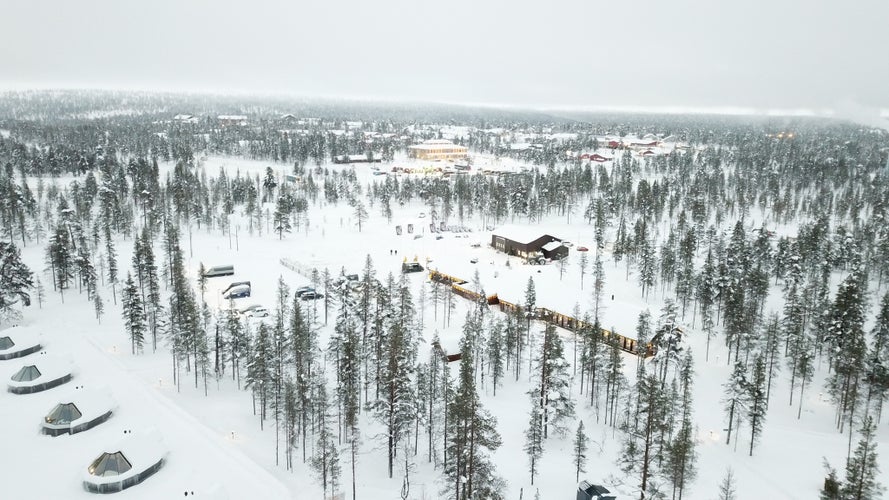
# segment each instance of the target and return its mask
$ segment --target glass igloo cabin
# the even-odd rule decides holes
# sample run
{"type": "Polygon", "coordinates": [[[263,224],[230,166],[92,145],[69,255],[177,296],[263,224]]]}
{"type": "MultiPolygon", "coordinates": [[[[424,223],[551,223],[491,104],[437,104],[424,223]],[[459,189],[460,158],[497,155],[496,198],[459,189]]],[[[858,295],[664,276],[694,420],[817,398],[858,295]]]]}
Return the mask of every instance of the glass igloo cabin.
{"type": "Polygon", "coordinates": [[[38,334],[32,329],[25,327],[14,327],[6,330],[0,331],[0,361],[15,359],[37,352],[42,348],[38,334]]]}
{"type": "Polygon", "coordinates": [[[166,452],[159,435],[154,430],[138,434],[129,434],[116,445],[103,452],[94,459],[86,469],[83,479],[83,486],[85,490],[95,493],[112,493],[121,491],[140,484],[160,470],[165,462],[166,452]]]}
{"type": "Polygon", "coordinates": [[[34,360],[34,362],[23,366],[11,376],[8,385],[8,392],[16,394],[29,394],[44,391],[66,383],[73,378],[70,363],[59,359],[48,357],[41,357],[34,360]]]}
{"type": "Polygon", "coordinates": [[[42,424],[42,433],[51,436],[57,436],[65,434],[74,434],[88,430],[105,422],[111,418],[115,405],[114,401],[108,392],[101,390],[88,390],[80,389],[68,394],[45,415],[42,424]]]}

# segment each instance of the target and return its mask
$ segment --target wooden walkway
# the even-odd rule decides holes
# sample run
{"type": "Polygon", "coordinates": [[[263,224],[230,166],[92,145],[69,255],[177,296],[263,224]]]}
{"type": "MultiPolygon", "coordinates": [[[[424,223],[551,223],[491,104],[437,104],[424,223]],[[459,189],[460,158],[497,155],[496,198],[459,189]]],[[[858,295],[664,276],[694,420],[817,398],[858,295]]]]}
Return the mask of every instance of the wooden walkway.
{"type": "MultiPolygon", "coordinates": [[[[533,318],[573,332],[583,328],[591,328],[595,326],[573,317],[545,308],[537,307],[532,312],[533,318]]],[[[484,299],[480,294],[464,286],[468,283],[466,280],[434,270],[430,270],[428,279],[451,286],[454,293],[469,300],[477,302],[484,299]]],[[[644,351],[637,349],[637,339],[617,334],[605,329],[601,329],[602,337],[610,340],[615,337],[617,347],[626,352],[647,357],[653,356],[656,352],[656,347],[649,343],[644,351]]],[[[487,304],[499,306],[500,311],[509,313],[524,312],[524,307],[504,300],[495,294],[484,297],[487,304]]]]}

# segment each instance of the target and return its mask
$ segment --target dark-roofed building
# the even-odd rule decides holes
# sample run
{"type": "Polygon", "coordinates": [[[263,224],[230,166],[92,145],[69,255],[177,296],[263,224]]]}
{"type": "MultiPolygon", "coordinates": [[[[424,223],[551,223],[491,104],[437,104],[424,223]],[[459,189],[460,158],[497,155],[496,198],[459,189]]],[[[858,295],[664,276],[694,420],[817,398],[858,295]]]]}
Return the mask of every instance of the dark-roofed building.
{"type": "MultiPolygon", "coordinates": [[[[491,245],[497,250],[505,253],[511,255],[527,258],[531,257],[538,252],[542,252],[545,245],[552,242],[561,242],[561,239],[542,232],[538,229],[526,226],[511,225],[507,225],[499,228],[492,233],[491,245]]],[[[565,252],[567,255],[567,248],[565,252]]]]}

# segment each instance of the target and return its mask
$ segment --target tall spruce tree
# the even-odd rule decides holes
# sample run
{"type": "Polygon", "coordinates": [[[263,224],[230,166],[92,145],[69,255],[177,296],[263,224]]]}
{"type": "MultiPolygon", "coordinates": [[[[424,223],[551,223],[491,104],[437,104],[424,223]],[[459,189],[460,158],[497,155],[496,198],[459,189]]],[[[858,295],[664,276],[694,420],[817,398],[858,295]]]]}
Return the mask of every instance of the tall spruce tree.
{"type": "Polygon", "coordinates": [[[762,433],[763,426],[765,419],[767,410],[766,389],[767,378],[765,361],[761,355],[756,355],[752,364],[752,372],[747,385],[746,403],[747,417],[750,427],[751,435],[750,440],[749,455],[752,456],[754,447],[762,433]]]}
{"type": "Polygon", "coordinates": [[[30,305],[30,296],[28,292],[33,286],[33,275],[29,268],[22,262],[20,252],[14,244],[0,241],[0,320],[10,317],[13,311],[12,307],[20,302],[26,305],[30,305]]]}
{"type": "Polygon", "coordinates": [[[444,497],[459,500],[468,500],[474,498],[482,498],[498,500],[503,498],[503,481],[498,476],[488,454],[496,450],[501,444],[501,439],[497,429],[496,419],[484,409],[479,398],[475,380],[473,351],[479,334],[477,323],[468,317],[460,345],[461,353],[459,372],[453,394],[448,405],[446,463],[444,467],[445,483],[443,493],[444,497]]]}
{"type": "Polygon", "coordinates": [[[580,420],[577,429],[573,443],[573,464],[574,462],[576,476],[575,481],[579,481],[579,475],[586,472],[587,454],[586,456],[589,446],[589,439],[585,432],[583,420],[580,420]]]}
{"type": "Polygon", "coordinates": [[[128,273],[124,286],[123,293],[123,314],[125,326],[131,342],[131,353],[135,354],[142,351],[144,341],[145,325],[145,320],[140,295],[130,273],[128,273]]]}
{"type": "Polygon", "coordinates": [[[845,481],[841,488],[842,498],[853,500],[868,500],[881,498],[884,491],[883,486],[878,482],[879,472],[878,456],[876,452],[877,442],[873,421],[871,417],[866,417],[862,423],[860,433],[860,439],[853,455],[847,463],[845,481]]]}

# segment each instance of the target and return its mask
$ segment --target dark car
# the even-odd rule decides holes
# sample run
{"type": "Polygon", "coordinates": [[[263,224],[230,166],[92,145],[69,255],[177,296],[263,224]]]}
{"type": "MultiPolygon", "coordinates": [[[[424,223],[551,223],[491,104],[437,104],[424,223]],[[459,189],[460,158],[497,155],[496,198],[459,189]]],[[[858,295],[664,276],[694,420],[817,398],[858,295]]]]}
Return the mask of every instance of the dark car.
{"type": "Polygon", "coordinates": [[[315,292],[314,288],[310,286],[302,286],[304,287],[300,287],[295,290],[295,294],[297,297],[301,297],[305,294],[311,292],[315,292]]]}
{"type": "Polygon", "coordinates": [[[306,301],[313,300],[317,300],[323,298],[324,296],[323,294],[313,291],[308,291],[299,295],[298,295],[301,300],[306,301]]]}
{"type": "Polygon", "coordinates": [[[223,299],[227,300],[248,297],[250,297],[251,291],[250,286],[246,285],[237,285],[227,290],[223,295],[223,299]]]}

